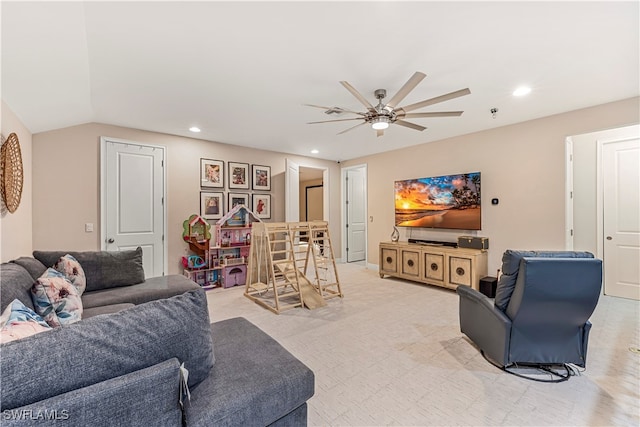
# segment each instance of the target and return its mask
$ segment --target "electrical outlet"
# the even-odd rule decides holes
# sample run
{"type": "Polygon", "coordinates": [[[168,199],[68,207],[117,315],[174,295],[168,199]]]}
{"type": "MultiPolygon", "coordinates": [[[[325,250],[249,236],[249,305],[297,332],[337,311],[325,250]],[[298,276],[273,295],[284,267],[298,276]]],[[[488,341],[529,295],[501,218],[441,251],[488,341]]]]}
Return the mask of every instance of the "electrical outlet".
{"type": "Polygon", "coordinates": [[[93,232],[94,230],[94,224],[92,223],[85,223],[85,232],[93,232]]]}

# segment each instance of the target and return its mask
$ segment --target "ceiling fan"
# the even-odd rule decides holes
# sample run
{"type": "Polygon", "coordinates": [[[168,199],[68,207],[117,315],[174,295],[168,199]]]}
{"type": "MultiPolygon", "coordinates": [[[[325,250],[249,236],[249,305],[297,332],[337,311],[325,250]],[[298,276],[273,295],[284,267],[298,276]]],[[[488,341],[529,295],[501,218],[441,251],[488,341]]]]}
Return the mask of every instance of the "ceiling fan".
{"type": "Polygon", "coordinates": [[[404,85],[385,105],[382,100],[386,97],[386,89],[375,89],[374,96],[378,101],[378,105],[374,106],[346,81],[339,82],[366,107],[367,112],[359,112],[337,107],[327,107],[310,104],[303,104],[307,106],[324,109],[326,114],[336,114],[349,113],[358,115],[359,117],[321,121],[307,123],[312,124],[358,120],[363,120],[356,125],[338,133],[342,134],[365,124],[370,124],[377,132],[377,136],[382,136],[390,124],[395,124],[419,131],[424,131],[426,127],[407,121],[403,119],[438,117],[459,117],[464,111],[434,112],[425,112],[409,113],[414,110],[470,94],[470,90],[467,88],[402,107],[396,106],[427,76],[421,72],[416,72],[404,85]]]}

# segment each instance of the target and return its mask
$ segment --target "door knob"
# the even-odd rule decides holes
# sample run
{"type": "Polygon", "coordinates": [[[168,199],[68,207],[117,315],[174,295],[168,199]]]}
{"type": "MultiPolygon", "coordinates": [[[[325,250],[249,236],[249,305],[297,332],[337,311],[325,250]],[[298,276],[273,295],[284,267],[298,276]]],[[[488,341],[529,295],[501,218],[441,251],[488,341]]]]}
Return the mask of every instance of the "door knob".
{"type": "Polygon", "coordinates": [[[612,240],[612,237],[611,236],[607,236],[606,239],[608,240],[612,240]]]}
{"type": "Polygon", "coordinates": [[[106,241],[110,244],[114,243],[114,239],[112,238],[110,238],[106,241]]]}

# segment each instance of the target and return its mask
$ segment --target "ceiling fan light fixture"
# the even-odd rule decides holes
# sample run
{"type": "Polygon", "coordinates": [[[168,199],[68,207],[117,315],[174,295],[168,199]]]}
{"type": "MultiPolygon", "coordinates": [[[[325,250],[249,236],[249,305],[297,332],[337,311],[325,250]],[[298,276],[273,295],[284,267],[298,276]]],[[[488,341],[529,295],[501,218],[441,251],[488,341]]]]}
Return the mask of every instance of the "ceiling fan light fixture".
{"type": "Polygon", "coordinates": [[[372,128],[375,130],[383,130],[388,128],[389,126],[389,119],[385,116],[381,116],[376,118],[372,121],[372,128]]]}

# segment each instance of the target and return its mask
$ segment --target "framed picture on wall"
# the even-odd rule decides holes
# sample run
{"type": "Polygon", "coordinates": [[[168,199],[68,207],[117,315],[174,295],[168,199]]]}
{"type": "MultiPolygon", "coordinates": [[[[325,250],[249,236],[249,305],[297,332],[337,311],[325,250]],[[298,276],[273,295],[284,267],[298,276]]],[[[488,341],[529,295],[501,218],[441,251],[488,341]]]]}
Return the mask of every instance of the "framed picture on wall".
{"type": "Polygon", "coordinates": [[[253,186],[251,187],[255,190],[271,191],[271,170],[270,166],[256,165],[252,165],[252,180],[253,186]]]}
{"type": "Polygon", "coordinates": [[[233,209],[235,206],[240,204],[245,206],[248,209],[250,209],[249,200],[249,193],[236,193],[228,192],[228,204],[229,210],[233,209]]]}
{"type": "Polygon", "coordinates": [[[245,163],[232,162],[228,162],[228,166],[229,174],[228,178],[229,180],[228,189],[249,189],[249,164],[245,163]]]}
{"type": "Polygon", "coordinates": [[[201,158],[201,187],[224,188],[224,161],[218,160],[209,159],[201,158]]]}
{"type": "Polygon", "coordinates": [[[220,219],[224,214],[224,192],[206,192],[202,191],[204,192],[200,192],[200,215],[205,219],[220,219]]]}
{"type": "Polygon", "coordinates": [[[267,194],[252,194],[253,202],[253,211],[259,219],[271,219],[271,195],[267,194]]]}

